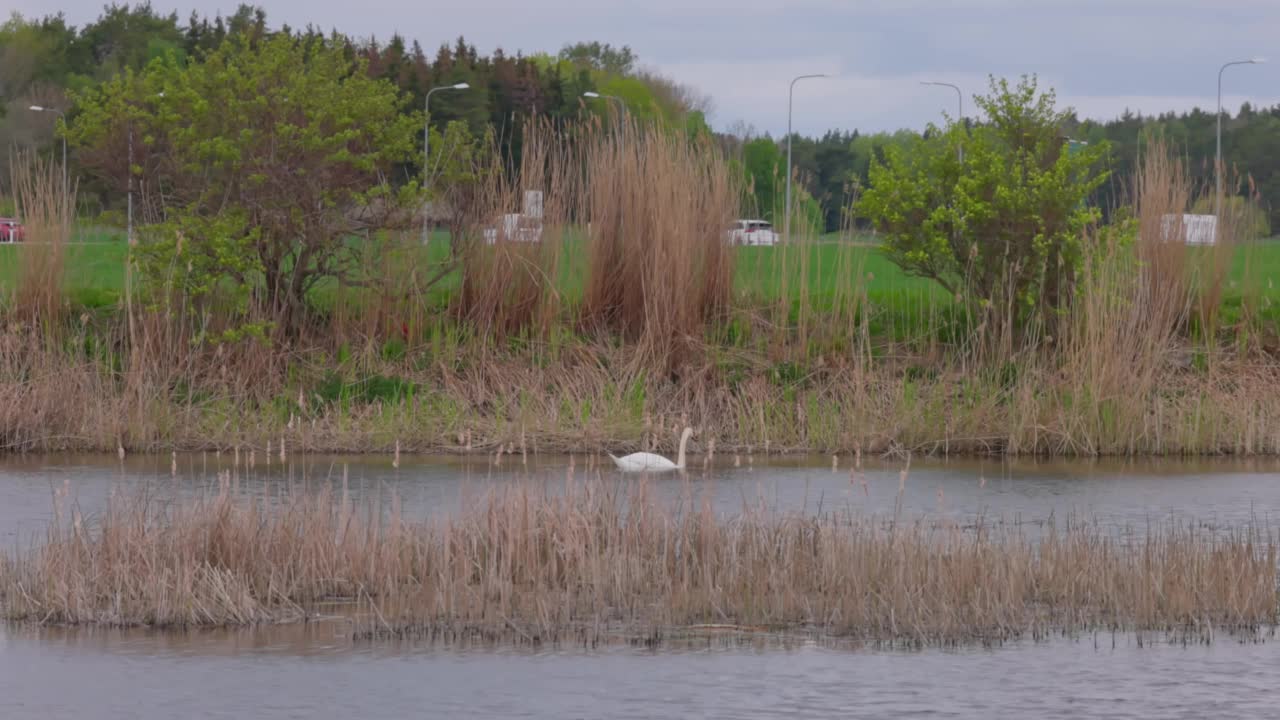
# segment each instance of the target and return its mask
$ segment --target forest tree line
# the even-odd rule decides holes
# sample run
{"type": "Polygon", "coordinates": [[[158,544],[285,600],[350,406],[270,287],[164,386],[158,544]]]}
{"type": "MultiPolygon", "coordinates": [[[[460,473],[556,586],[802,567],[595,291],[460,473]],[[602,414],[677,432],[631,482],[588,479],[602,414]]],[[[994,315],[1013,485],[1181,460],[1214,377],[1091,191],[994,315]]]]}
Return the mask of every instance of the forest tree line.
{"type": "MultiPolygon", "coordinates": [[[[1195,211],[1212,212],[1210,196],[1213,192],[1216,118],[1213,112],[1196,109],[1188,112],[1145,116],[1129,112],[1109,121],[1081,120],[1070,114],[1062,130],[1064,139],[1106,145],[1103,163],[1110,176],[1090,197],[1104,213],[1126,204],[1141,153],[1150,140],[1160,137],[1178,152],[1191,176],[1192,186],[1201,199],[1195,211]]],[[[855,197],[868,186],[871,161],[883,162],[888,146],[907,149],[925,135],[911,130],[865,134],[855,131],[832,130],[820,137],[792,136],[793,165],[797,180],[810,192],[820,210],[822,227],[829,233],[858,222],[847,215],[855,197]]],[[[1246,103],[1232,116],[1224,109],[1222,136],[1225,193],[1248,197],[1259,206],[1266,221],[1259,233],[1280,232],[1280,105],[1260,109],[1246,103]]],[[[768,218],[782,205],[782,181],[785,177],[785,137],[778,141],[766,137],[748,141],[744,156],[754,180],[764,188],[756,192],[761,213],[768,218]]]]}
{"type": "MultiPolygon", "coordinates": [[[[127,71],[137,72],[155,58],[195,59],[235,37],[286,34],[305,42],[321,38],[342,42],[372,77],[390,79],[410,100],[406,107],[421,108],[430,89],[465,82],[471,90],[433,94],[429,124],[443,134],[450,124],[461,122],[474,138],[493,136],[504,154],[518,159],[522,125],[534,116],[565,121],[614,112],[611,102],[583,97],[589,91],[620,98],[632,118],[660,120],[701,133],[710,133],[704,116],[710,109],[709,99],[677,81],[643,69],[632,50],[589,41],[568,46],[553,54],[508,54],[499,48],[486,56],[461,38],[429,53],[418,43],[394,34],[388,41],[323,32],[316,28],[269,27],[265,10],[244,4],[230,17],[164,15],[145,4],[107,6],[98,19],[77,29],[60,14],[28,19],[15,14],[0,27],[0,144],[54,151],[60,141],[54,133],[56,114],[29,111],[33,104],[75,114],[71,98],[127,71]]],[[[825,233],[858,224],[849,211],[853,200],[867,187],[872,161],[882,161],[889,145],[908,148],[924,136],[913,130],[871,133],[835,129],[819,137],[792,136],[797,220],[825,233]]],[[[1106,121],[1068,119],[1063,138],[1108,145],[1105,160],[1110,179],[1096,190],[1091,200],[1105,211],[1121,204],[1146,140],[1160,135],[1182,154],[1198,188],[1212,185],[1216,118],[1211,111],[1197,110],[1148,117],[1131,113],[1106,121]]],[[[1280,227],[1280,105],[1259,109],[1246,104],[1223,121],[1223,157],[1232,179],[1226,190],[1251,197],[1263,210],[1269,227],[1280,227]]],[[[786,139],[737,133],[718,136],[743,171],[747,191],[743,212],[774,220],[782,205],[786,139]]],[[[82,208],[88,214],[118,209],[123,200],[121,189],[81,180],[82,208]]],[[[403,178],[416,177],[422,166],[409,163],[397,169],[403,178]]],[[[0,168],[0,190],[7,184],[9,172],[0,168]]]]}

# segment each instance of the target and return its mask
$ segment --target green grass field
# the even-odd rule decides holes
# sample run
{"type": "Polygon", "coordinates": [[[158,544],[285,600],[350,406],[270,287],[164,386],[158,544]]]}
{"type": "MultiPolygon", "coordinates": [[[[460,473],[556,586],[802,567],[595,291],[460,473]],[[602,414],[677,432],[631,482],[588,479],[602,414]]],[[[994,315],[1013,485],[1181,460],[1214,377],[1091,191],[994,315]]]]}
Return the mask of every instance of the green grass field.
{"type": "MultiPolygon", "coordinates": [[[[807,247],[807,259],[798,247],[742,247],[737,250],[735,290],[741,297],[760,302],[776,301],[784,290],[794,298],[804,286],[813,307],[819,311],[830,308],[838,297],[849,297],[855,291],[864,292],[872,304],[913,325],[924,314],[950,305],[950,300],[940,287],[930,280],[906,275],[871,242],[841,242],[837,236],[827,236],[807,247]],[[807,269],[807,282],[800,281],[807,269]]],[[[87,226],[77,231],[67,250],[65,265],[65,287],[72,305],[99,309],[117,304],[123,292],[126,245],[122,231],[87,226]]],[[[1263,313],[1280,321],[1280,237],[1237,248],[1224,300],[1229,312],[1240,305],[1244,292],[1257,292],[1262,298],[1263,313]]],[[[572,303],[581,297],[586,258],[579,237],[566,239],[557,282],[561,295],[572,303]]],[[[448,258],[448,233],[435,232],[426,248],[410,242],[397,251],[424,255],[411,260],[435,268],[448,258]]],[[[12,289],[19,271],[18,245],[0,245],[0,292],[12,289]]],[[[433,302],[445,303],[460,286],[460,273],[455,271],[431,290],[433,302]]]]}
{"type": "MultiPolygon", "coordinates": [[[[126,256],[125,234],[120,230],[95,227],[81,227],[74,232],[64,260],[66,290],[72,303],[79,306],[96,307],[116,304],[124,290],[124,260],[126,256]]],[[[19,245],[0,245],[0,289],[6,292],[13,288],[20,270],[19,245]]]]}

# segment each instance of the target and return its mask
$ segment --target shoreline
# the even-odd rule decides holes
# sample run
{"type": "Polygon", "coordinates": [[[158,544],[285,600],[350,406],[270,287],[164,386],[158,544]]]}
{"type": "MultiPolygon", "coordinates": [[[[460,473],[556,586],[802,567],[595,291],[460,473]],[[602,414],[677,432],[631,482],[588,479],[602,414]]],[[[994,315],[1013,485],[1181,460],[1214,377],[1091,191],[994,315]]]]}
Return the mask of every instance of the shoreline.
{"type": "MultiPolygon", "coordinates": [[[[166,382],[187,387],[185,403],[158,384],[130,392],[102,368],[84,363],[0,385],[0,453],[88,452],[141,454],[249,450],[278,452],[282,440],[288,452],[383,455],[395,454],[507,455],[645,450],[672,454],[681,428],[695,428],[691,451],[698,455],[948,457],[1195,457],[1280,455],[1280,363],[1224,365],[1203,371],[1167,367],[1127,396],[1125,376],[1100,383],[1030,363],[1008,379],[989,372],[860,370],[855,367],[818,369],[799,381],[779,380],[771,368],[729,379],[700,377],[658,382],[607,367],[626,351],[618,351],[592,368],[575,362],[537,364],[520,358],[480,365],[461,373],[433,366],[423,373],[401,364],[369,366],[334,388],[301,377],[290,384],[268,377],[234,383],[203,373],[166,382]],[[371,398],[373,384],[393,390],[371,398]]],[[[281,374],[299,376],[302,362],[281,374]]]]}

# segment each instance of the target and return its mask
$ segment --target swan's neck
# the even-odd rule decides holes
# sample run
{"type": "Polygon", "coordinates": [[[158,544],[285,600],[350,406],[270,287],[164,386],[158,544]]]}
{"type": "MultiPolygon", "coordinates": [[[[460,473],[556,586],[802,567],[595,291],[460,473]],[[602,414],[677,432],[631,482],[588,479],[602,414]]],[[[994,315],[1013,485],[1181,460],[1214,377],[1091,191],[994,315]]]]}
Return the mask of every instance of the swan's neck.
{"type": "Polygon", "coordinates": [[[685,433],[682,434],[679,446],[676,466],[680,469],[684,469],[686,465],[686,454],[687,444],[691,434],[685,433]]]}

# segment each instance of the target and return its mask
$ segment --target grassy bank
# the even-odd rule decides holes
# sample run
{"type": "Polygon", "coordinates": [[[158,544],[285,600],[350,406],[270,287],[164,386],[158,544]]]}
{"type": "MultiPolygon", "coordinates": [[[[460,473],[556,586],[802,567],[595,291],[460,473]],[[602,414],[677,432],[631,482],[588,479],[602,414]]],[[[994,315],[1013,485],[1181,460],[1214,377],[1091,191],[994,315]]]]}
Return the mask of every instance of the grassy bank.
{"type": "Polygon", "coordinates": [[[1155,525],[1121,534],[1071,520],[1030,539],[1013,526],[995,523],[963,528],[926,519],[872,518],[834,512],[814,518],[747,508],[738,516],[721,517],[693,496],[672,506],[654,501],[641,483],[570,477],[549,487],[524,483],[482,496],[451,517],[423,523],[401,515],[393,499],[390,509],[353,505],[344,488],[296,489],[268,499],[242,496],[228,473],[217,493],[173,504],[117,498],[99,519],[82,518],[63,495],[45,542],[33,550],[0,556],[0,608],[9,620],[78,624],[200,626],[298,620],[317,602],[357,599],[366,611],[355,632],[370,636],[464,630],[545,640],[616,633],[654,637],[697,626],[807,632],[869,640],[944,643],[987,641],[1095,629],[1188,632],[1207,637],[1216,629],[1256,629],[1277,622],[1277,544],[1271,533],[1257,529],[1210,533],[1194,524],[1155,525]]]}
{"type": "Polygon", "coordinates": [[[971,306],[924,279],[905,276],[875,245],[807,237],[773,248],[728,247],[723,232],[735,215],[739,189],[717,154],[655,130],[630,127],[616,133],[594,129],[572,154],[556,155],[554,134],[531,138],[523,170],[562,190],[547,198],[542,244],[477,241],[494,214],[519,205],[519,190],[501,173],[490,173],[452,254],[447,235],[421,246],[414,232],[375,234],[349,246],[352,273],[315,285],[299,312],[284,317],[259,300],[264,288],[254,282],[205,282],[181,252],[147,276],[136,255],[117,240],[81,245],[67,217],[29,218],[34,243],[5,249],[0,335],[0,449],[131,451],[249,447],[270,440],[303,450],[348,452],[441,451],[671,449],[681,426],[695,426],[697,449],[892,453],[1178,454],[1280,453],[1280,244],[1238,241],[1228,233],[1219,247],[1190,248],[1162,240],[1159,218],[1189,202],[1171,166],[1161,166],[1128,234],[1089,230],[1070,296],[1055,315],[1013,332],[1009,308],[971,306]]]}
{"type": "MultiPolygon", "coordinates": [[[[880,315],[900,325],[912,318],[918,322],[920,313],[913,305],[941,310],[953,304],[953,299],[930,280],[909,276],[887,258],[872,236],[833,232],[818,238],[800,238],[803,249],[779,247],[741,247],[736,250],[734,287],[743,297],[776,299],[785,292],[796,302],[803,287],[818,306],[829,302],[838,289],[856,284],[849,271],[856,268],[862,272],[861,284],[880,315]]],[[[123,231],[90,225],[77,225],[67,246],[63,284],[72,311],[119,308],[124,293],[127,246],[123,231]]],[[[1237,245],[1232,250],[1224,304],[1238,306],[1250,290],[1255,290],[1257,300],[1276,310],[1270,319],[1280,320],[1280,236],[1237,245]]],[[[564,258],[556,291],[571,300],[580,300],[585,269],[585,239],[580,229],[568,231],[562,243],[564,258]]],[[[443,263],[449,255],[449,232],[437,229],[425,249],[417,240],[417,231],[406,233],[395,242],[400,252],[424,267],[443,263]]],[[[0,294],[13,293],[18,283],[21,248],[15,245],[0,245],[0,294]]],[[[437,293],[444,303],[459,289],[462,272],[455,268],[441,281],[437,293]]],[[[333,285],[317,290],[315,301],[321,306],[332,304],[333,285]]],[[[1195,251],[1203,255],[1211,251],[1201,248],[1195,251]]]]}
{"type": "Polygon", "coordinates": [[[694,447],[763,452],[993,453],[1062,455],[1280,453],[1280,370],[1267,322],[1256,321],[1255,332],[1226,331],[1214,342],[1151,331],[1143,304],[1133,299],[1090,310],[1068,336],[988,360],[962,348],[964,318],[936,304],[916,301],[912,315],[894,315],[859,294],[857,307],[801,313],[794,302],[740,301],[733,317],[688,343],[689,358],[674,372],[638,356],[633,342],[565,326],[503,338],[481,335],[446,309],[430,314],[391,305],[375,312],[348,314],[340,336],[295,340],[273,351],[254,338],[200,348],[183,332],[172,332],[160,313],[139,313],[132,330],[141,340],[133,344],[122,312],[70,315],[55,333],[43,325],[10,321],[0,335],[0,446],[12,450],[157,451],[246,447],[284,439],[298,450],[358,452],[489,452],[514,445],[543,450],[673,449],[680,426],[698,427],[694,447]]]}

